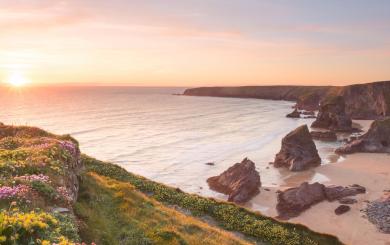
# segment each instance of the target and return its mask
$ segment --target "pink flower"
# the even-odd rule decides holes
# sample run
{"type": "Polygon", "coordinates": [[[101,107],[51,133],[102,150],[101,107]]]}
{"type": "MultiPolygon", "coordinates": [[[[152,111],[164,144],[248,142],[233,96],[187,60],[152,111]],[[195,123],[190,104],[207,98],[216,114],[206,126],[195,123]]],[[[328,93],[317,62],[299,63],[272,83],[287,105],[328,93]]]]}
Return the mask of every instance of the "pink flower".
{"type": "Polygon", "coordinates": [[[45,175],[41,174],[37,175],[26,175],[14,177],[15,180],[26,181],[30,182],[33,181],[38,181],[46,183],[49,183],[50,181],[49,177],[45,175]]]}

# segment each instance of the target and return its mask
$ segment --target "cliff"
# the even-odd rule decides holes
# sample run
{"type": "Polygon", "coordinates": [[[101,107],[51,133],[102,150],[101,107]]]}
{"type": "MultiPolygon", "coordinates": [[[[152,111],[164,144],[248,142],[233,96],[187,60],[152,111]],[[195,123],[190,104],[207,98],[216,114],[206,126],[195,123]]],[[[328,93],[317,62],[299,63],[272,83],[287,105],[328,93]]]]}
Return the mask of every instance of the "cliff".
{"type": "Polygon", "coordinates": [[[344,97],[347,115],[354,119],[375,119],[390,115],[390,81],[383,81],[364,84],[341,86],[255,86],[233,87],[207,87],[193,88],[185,90],[183,95],[192,96],[232,97],[241,98],[252,98],[278,100],[297,101],[296,106],[298,109],[311,110],[317,110],[320,102],[327,97],[339,95],[344,97]]]}
{"type": "Polygon", "coordinates": [[[169,187],[130,173],[118,166],[91,158],[80,154],[77,141],[71,137],[54,135],[37,128],[0,125],[0,244],[78,244],[82,241],[91,244],[226,244],[341,244],[338,239],[332,236],[314,232],[303,226],[277,221],[233,204],[186,193],[177,188],[169,187]]]}

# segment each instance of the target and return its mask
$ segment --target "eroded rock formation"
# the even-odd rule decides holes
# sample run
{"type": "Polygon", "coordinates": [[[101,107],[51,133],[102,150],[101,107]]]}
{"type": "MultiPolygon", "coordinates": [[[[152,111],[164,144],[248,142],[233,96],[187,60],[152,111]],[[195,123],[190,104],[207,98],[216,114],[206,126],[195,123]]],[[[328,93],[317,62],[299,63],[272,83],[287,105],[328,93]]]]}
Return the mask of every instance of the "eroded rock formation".
{"type": "Polygon", "coordinates": [[[252,161],[247,158],[245,158],[241,163],[237,163],[221,174],[220,175],[208,178],[207,181],[211,189],[225,194],[229,195],[228,200],[233,202],[240,203],[244,203],[251,199],[255,195],[259,193],[259,189],[261,186],[260,175],[256,170],[255,165],[252,161]]]}
{"type": "Polygon", "coordinates": [[[352,131],[352,121],[350,117],[346,115],[345,108],[345,102],[343,97],[339,96],[331,96],[321,102],[319,112],[316,120],[312,123],[311,127],[318,128],[328,129],[334,131],[344,131],[348,132],[352,131]]]}
{"type": "Polygon", "coordinates": [[[308,129],[307,125],[303,125],[291,132],[282,139],[282,144],[280,152],[276,156],[274,162],[274,167],[286,167],[293,171],[301,171],[313,167],[317,166],[321,164],[321,160],[313,140],[308,129]]]}
{"type": "Polygon", "coordinates": [[[279,193],[277,199],[277,204],[276,208],[278,212],[280,218],[287,219],[298,216],[302,212],[314,205],[325,200],[332,201],[339,200],[348,196],[353,196],[359,194],[365,193],[365,188],[361,186],[357,185],[353,185],[348,187],[336,186],[331,186],[327,187],[317,182],[312,184],[305,182],[298,187],[291,188],[279,193]]]}

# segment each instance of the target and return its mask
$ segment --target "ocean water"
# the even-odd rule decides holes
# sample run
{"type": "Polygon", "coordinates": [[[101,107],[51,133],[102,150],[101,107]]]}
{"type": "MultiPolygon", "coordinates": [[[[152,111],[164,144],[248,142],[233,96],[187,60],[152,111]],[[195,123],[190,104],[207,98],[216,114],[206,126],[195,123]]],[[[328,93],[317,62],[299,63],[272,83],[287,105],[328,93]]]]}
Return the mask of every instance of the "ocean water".
{"type": "MultiPolygon", "coordinates": [[[[284,184],[285,180],[293,178],[294,174],[268,166],[280,148],[282,137],[290,131],[303,124],[311,124],[312,119],[291,119],[284,116],[292,111],[293,102],[250,99],[176,96],[171,94],[184,92],[184,88],[145,88],[123,87],[53,87],[46,88],[0,89],[0,100],[1,104],[0,121],[7,124],[38,126],[57,134],[70,134],[77,139],[83,152],[99,159],[114,162],[130,171],[169,185],[179,187],[183,190],[208,196],[224,198],[224,196],[209,190],[206,179],[222,172],[235,163],[247,157],[254,161],[260,174],[263,186],[279,186],[284,184]],[[209,162],[214,162],[214,166],[205,165],[209,162]]],[[[315,142],[325,165],[334,156],[332,152],[338,143],[315,142]]],[[[310,179],[323,180],[327,177],[313,174],[310,179]]]]}

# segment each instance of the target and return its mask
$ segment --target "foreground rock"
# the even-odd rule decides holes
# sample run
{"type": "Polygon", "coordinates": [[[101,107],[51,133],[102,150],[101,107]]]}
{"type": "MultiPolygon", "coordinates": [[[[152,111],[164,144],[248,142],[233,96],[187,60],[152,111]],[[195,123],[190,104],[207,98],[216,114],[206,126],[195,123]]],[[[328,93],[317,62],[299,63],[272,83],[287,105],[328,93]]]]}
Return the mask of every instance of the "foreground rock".
{"type": "Polygon", "coordinates": [[[207,181],[211,189],[225,194],[229,196],[228,201],[239,203],[244,203],[251,199],[255,195],[259,193],[259,187],[261,187],[260,175],[255,168],[255,164],[249,159],[245,158],[241,163],[237,163],[228,169],[218,176],[211,177],[207,179],[207,181]]]}
{"type": "Polygon", "coordinates": [[[350,117],[346,115],[345,108],[345,102],[343,97],[339,96],[331,96],[324,99],[321,103],[318,115],[317,114],[317,119],[313,122],[311,126],[315,128],[322,128],[332,130],[332,131],[349,132],[353,130],[352,125],[352,121],[350,117]]]}
{"type": "Polygon", "coordinates": [[[308,184],[307,182],[303,182],[299,187],[291,188],[279,193],[277,199],[277,204],[276,208],[278,212],[280,218],[287,219],[298,216],[302,212],[314,205],[325,200],[332,201],[341,199],[347,196],[352,196],[366,192],[363,186],[353,185],[349,187],[333,186],[327,187],[317,182],[312,184],[308,184]]]}
{"type": "Polygon", "coordinates": [[[291,118],[300,118],[300,114],[301,114],[296,108],[294,111],[286,115],[286,117],[291,118]]]}
{"type": "Polygon", "coordinates": [[[274,162],[274,166],[278,168],[281,167],[286,167],[293,171],[301,171],[313,167],[317,166],[321,164],[321,160],[311,135],[310,134],[307,125],[303,125],[291,132],[282,139],[282,146],[280,152],[276,156],[274,162]]]}
{"type": "Polygon", "coordinates": [[[336,150],[336,153],[343,154],[349,154],[357,152],[385,153],[390,153],[390,118],[386,118],[386,119],[374,121],[370,127],[367,133],[361,136],[344,146],[336,150]]]}
{"type": "Polygon", "coordinates": [[[377,200],[369,203],[365,211],[366,211],[367,217],[370,222],[376,225],[376,226],[381,232],[390,234],[390,195],[389,195],[377,200]]]}
{"type": "Polygon", "coordinates": [[[326,141],[335,141],[337,140],[337,136],[335,132],[331,131],[327,131],[323,132],[319,131],[311,131],[310,133],[313,139],[317,140],[326,141]]]}
{"type": "Polygon", "coordinates": [[[325,200],[324,185],[318,183],[310,184],[304,181],[300,186],[296,188],[292,188],[278,194],[277,200],[277,204],[276,208],[278,212],[280,218],[286,219],[298,216],[300,213],[309,208],[313,205],[322,201],[325,200]]]}

